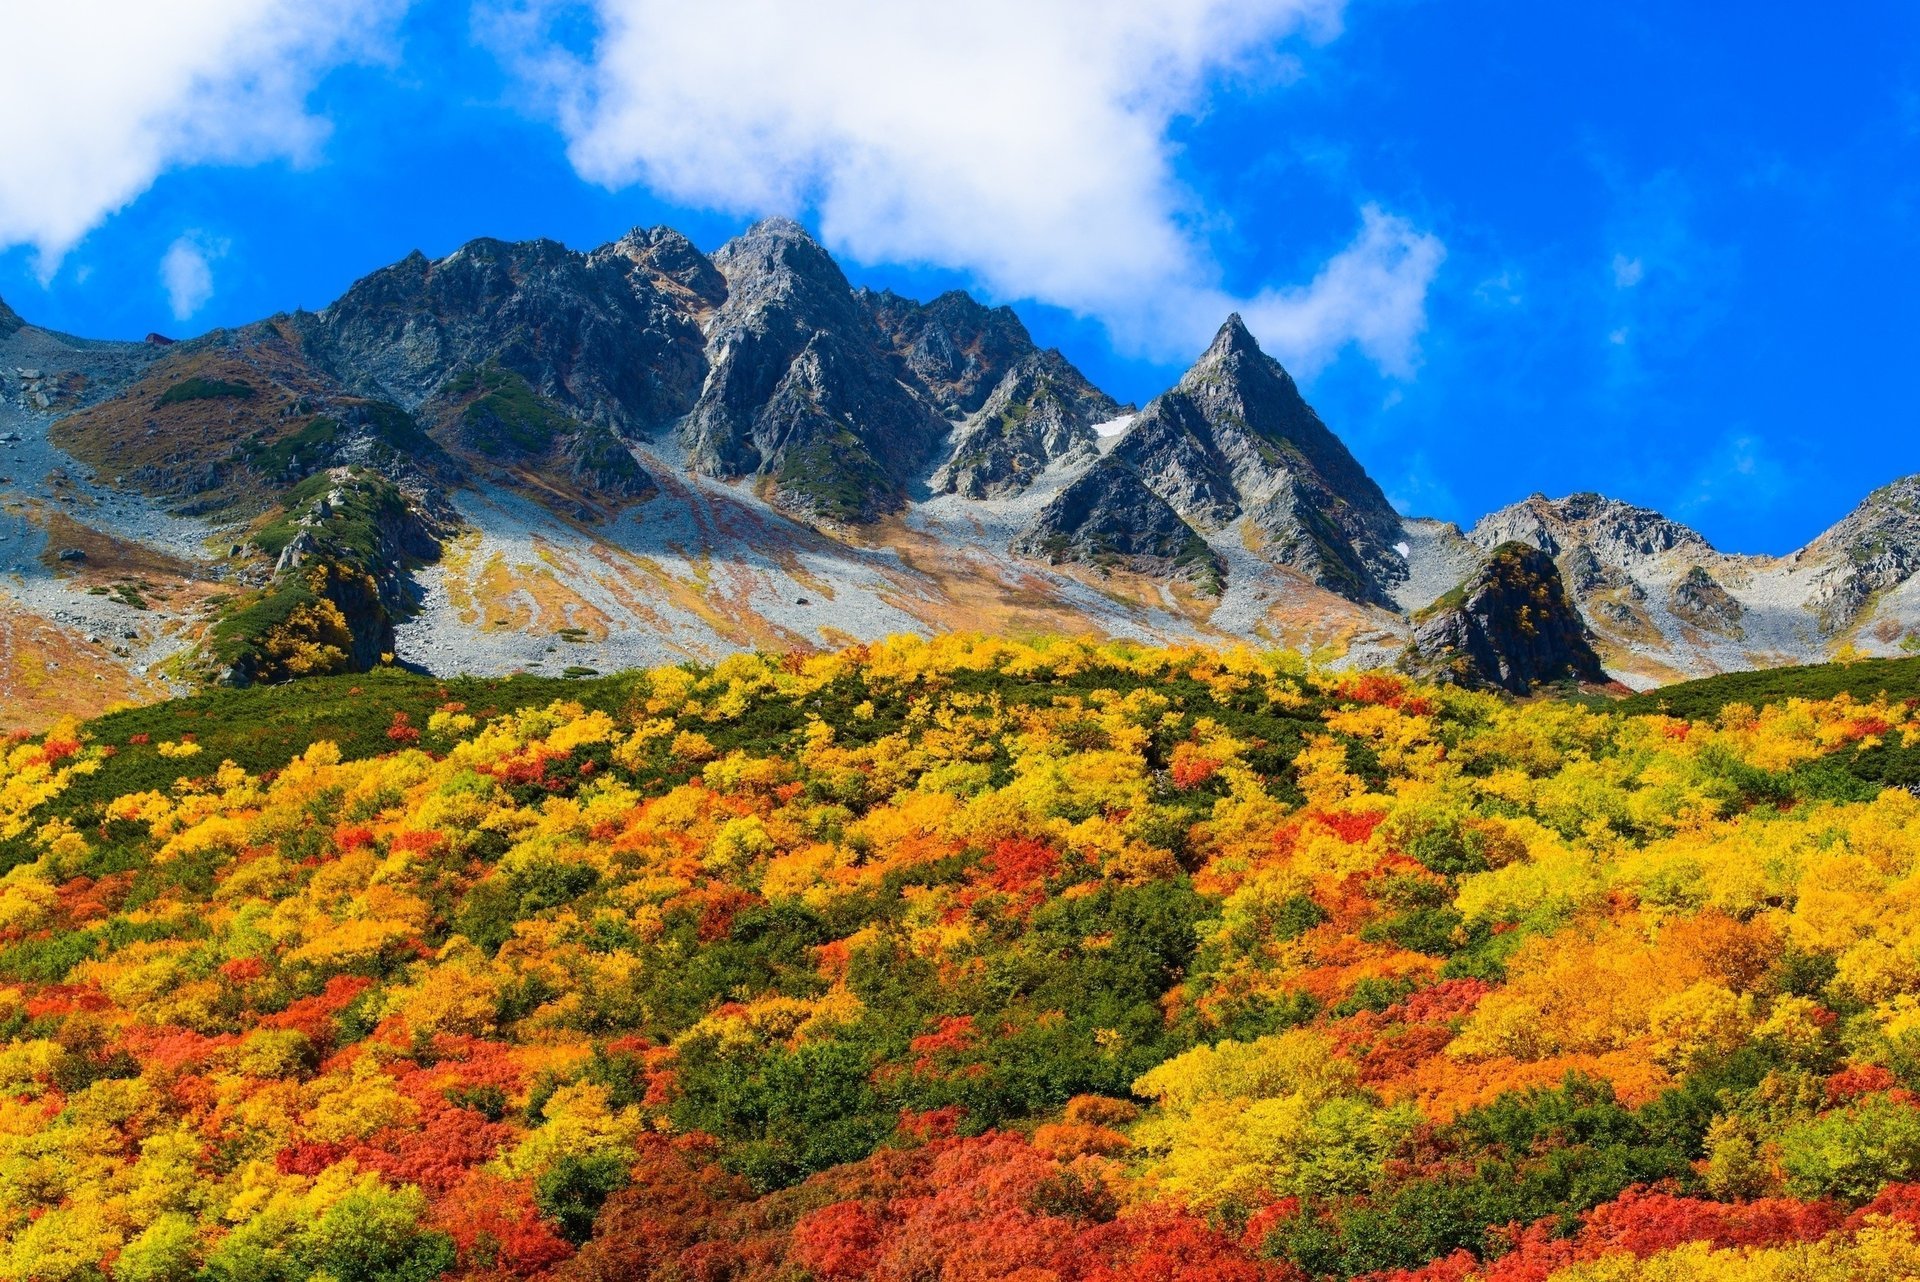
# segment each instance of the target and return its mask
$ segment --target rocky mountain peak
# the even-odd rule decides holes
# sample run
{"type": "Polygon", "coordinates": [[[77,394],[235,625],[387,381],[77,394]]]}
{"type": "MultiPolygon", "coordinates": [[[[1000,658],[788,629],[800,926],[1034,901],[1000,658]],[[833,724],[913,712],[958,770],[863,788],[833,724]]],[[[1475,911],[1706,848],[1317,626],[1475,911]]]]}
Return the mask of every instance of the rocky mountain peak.
{"type": "Polygon", "coordinates": [[[1028,352],[1010,367],[977,412],[957,432],[951,457],[932,479],[933,490],[978,499],[1023,492],[1055,461],[1090,462],[1099,456],[1096,426],[1128,411],[1094,386],[1056,349],[1028,352]]]}
{"type": "Polygon", "coordinates": [[[704,324],[711,370],[681,430],[695,466],[718,476],[771,478],[777,501],[789,510],[841,520],[869,520],[904,503],[906,482],[947,432],[947,423],[919,391],[900,377],[898,357],[829,254],[792,220],[769,218],[721,247],[712,260],[727,282],[727,297],[704,324]]]}
{"type": "Polygon", "coordinates": [[[1311,408],[1281,364],[1263,352],[1236,313],[1221,326],[1211,346],[1172,389],[1148,405],[1122,438],[1114,454],[1138,468],[1146,481],[1186,519],[1203,529],[1217,529],[1245,515],[1266,558],[1353,600],[1386,604],[1389,585],[1406,576],[1406,563],[1394,546],[1401,538],[1401,521],[1378,486],[1311,408]]]}
{"type": "Polygon", "coordinates": [[[1794,556],[1794,562],[1822,564],[1812,606],[1827,630],[1836,630],[1853,621],[1877,594],[1920,574],[1920,473],[1897,480],[1870,493],[1854,510],[1794,556]]]}
{"type": "Polygon", "coordinates": [[[594,257],[609,256],[620,258],[632,264],[657,288],[669,293],[682,292],[690,299],[708,309],[716,306],[726,297],[727,289],[725,279],[707,256],[699,251],[684,235],[671,228],[657,226],[648,229],[635,228],[620,239],[594,252],[594,257]]]}
{"type": "Polygon", "coordinates": [[[1467,536],[1482,547],[1491,548],[1512,540],[1527,543],[1555,556],[1575,547],[1587,547],[1605,564],[1623,566],[1679,549],[1711,554],[1711,545],[1697,532],[1653,510],[1590,492],[1580,492],[1555,500],[1538,493],[1480,519],[1467,536]]]}
{"type": "Polygon", "coordinates": [[[1217,363],[1235,356],[1247,356],[1258,357],[1264,354],[1238,312],[1230,314],[1220,327],[1210,345],[1197,363],[1196,367],[1217,363]]]}
{"type": "Polygon", "coordinates": [[[1010,307],[987,307],[962,290],[949,291],[924,304],[887,291],[860,290],[858,296],[911,374],[927,387],[940,411],[953,420],[977,412],[1012,367],[1037,351],[1031,336],[1010,307]]]}
{"type": "Polygon", "coordinates": [[[801,293],[851,304],[852,288],[831,255],[798,223],[786,218],[768,218],[754,224],[743,233],[727,242],[713,255],[713,262],[732,291],[764,296],[801,293]]]}
{"type": "Polygon", "coordinates": [[[1402,659],[1404,667],[1426,677],[1470,686],[1493,687],[1524,696],[1539,684],[1570,679],[1597,683],[1606,679],[1581,615],[1568,598],[1553,558],[1542,549],[1516,540],[1495,547],[1475,574],[1415,618],[1414,637],[1402,659]]]}
{"type": "MultiPolygon", "coordinates": [[[[482,237],[435,261],[416,253],[359,281],[316,317],[303,317],[309,349],[323,366],[355,390],[417,409],[458,374],[493,363],[517,373],[538,393],[582,419],[634,434],[648,433],[688,412],[706,372],[701,339],[685,289],[663,289],[628,256],[611,253],[581,254],[553,240],[511,242],[482,237]]],[[[663,263],[677,257],[671,238],[655,244],[663,263]]]]}

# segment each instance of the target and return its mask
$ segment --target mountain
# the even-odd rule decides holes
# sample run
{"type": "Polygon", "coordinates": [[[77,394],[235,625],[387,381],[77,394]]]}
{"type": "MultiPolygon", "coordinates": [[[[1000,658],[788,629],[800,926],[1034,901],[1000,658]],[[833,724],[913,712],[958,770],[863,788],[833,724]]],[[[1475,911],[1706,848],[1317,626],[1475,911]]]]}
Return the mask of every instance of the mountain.
{"type": "Polygon", "coordinates": [[[1585,622],[1566,596],[1558,568],[1547,552],[1524,542],[1504,542],[1491,551],[1480,569],[1453,591],[1415,616],[1413,636],[1401,662],[1408,670],[1438,681],[1497,688],[1523,696],[1542,684],[1562,681],[1605,682],[1599,657],[1591,647],[1585,622]]]}
{"type": "Polygon", "coordinates": [[[1372,479],[1306,403],[1286,370],[1261,350],[1236,313],[1223,324],[1210,347],[1171,390],[1147,405],[1121,438],[1112,455],[1137,469],[1149,486],[1198,529],[1214,533],[1238,522],[1264,558],[1356,602],[1387,605],[1390,585],[1406,577],[1405,561],[1393,548],[1401,539],[1401,520],[1372,479]]]}
{"type": "Polygon", "coordinates": [[[949,419],[961,419],[979,410],[1013,364],[1038,351],[1027,330],[1010,307],[986,308],[963,291],[949,291],[924,305],[888,290],[877,293],[862,288],[856,297],[868,310],[887,343],[931,397],[936,409],[949,419]]]}
{"type": "Polygon", "coordinates": [[[457,374],[489,364],[511,371],[576,416],[628,434],[646,434],[676,421],[693,407],[708,370],[696,310],[714,304],[723,287],[711,264],[676,232],[654,228],[584,255],[549,240],[518,244],[477,239],[437,262],[417,253],[354,284],[340,300],[299,324],[309,357],[351,390],[416,410],[457,374]]]}
{"type": "Polygon", "coordinates": [[[705,328],[711,368],[680,430],[697,469],[722,478],[758,477],[770,481],[777,504],[792,511],[839,520],[866,521],[904,505],[908,480],[925,465],[948,429],[927,392],[898,377],[883,333],[831,258],[796,222],[770,219],[723,247],[714,258],[728,291],[705,328]]]}
{"type": "Polygon", "coordinates": [[[53,333],[0,309],[0,643],[12,645],[0,702],[19,723],[214,681],[267,681],[388,661],[435,673],[591,672],[761,649],[814,650],[907,632],[1093,633],[1167,644],[1257,642],[1349,667],[1407,666],[1517,691],[1567,674],[1643,687],[1716,672],[1920,647],[1920,477],[1894,482],[1796,554],[1775,558],[1726,553],[1660,513],[1597,495],[1532,496],[1462,529],[1400,512],[1235,315],[1173,386],[1136,411],[1100,390],[1058,350],[1040,348],[1014,311],[953,291],[926,302],[857,287],[804,227],[775,218],[706,253],[670,228],[639,229],[596,249],[478,239],[436,260],[417,253],[363,277],[332,304],[172,342],[102,343],[53,333]],[[1534,587],[1569,605],[1535,649],[1534,587]],[[1487,575],[1511,564],[1527,583],[1487,575]]]}
{"type": "Polygon", "coordinates": [[[1199,533],[1181,519],[1169,503],[1150,488],[1136,470],[1111,457],[1096,464],[1060,491],[1012,541],[1011,550],[1021,555],[1047,558],[1052,563],[1068,560],[1098,566],[1118,566],[1147,576],[1197,581],[1217,595],[1224,564],[1199,533]]]}
{"type": "Polygon", "coordinates": [[[1555,559],[1572,601],[1591,625],[1608,670],[1641,685],[1688,677],[1820,659],[1848,645],[1869,653],[1892,654],[1920,643],[1920,586],[1913,583],[1920,561],[1920,477],[1909,477],[1877,490],[1841,521],[1800,550],[1780,558],[1719,552],[1699,533],[1648,509],[1585,493],[1554,500],[1538,494],[1481,519],[1467,537],[1483,549],[1514,540],[1539,548],[1555,559]]]}

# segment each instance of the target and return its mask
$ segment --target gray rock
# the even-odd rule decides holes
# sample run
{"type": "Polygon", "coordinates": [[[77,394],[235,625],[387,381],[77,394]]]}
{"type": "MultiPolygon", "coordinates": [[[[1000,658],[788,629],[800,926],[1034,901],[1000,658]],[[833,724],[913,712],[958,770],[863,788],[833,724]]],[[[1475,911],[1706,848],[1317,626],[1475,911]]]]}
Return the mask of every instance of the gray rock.
{"type": "Polygon", "coordinates": [[[1064,459],[1091,462],[1099,456],[1095,426],[1127,411],[1094,386],[1056,350],[1030,352],[1011,367],[975,415],[958,433],[951,456],[932,478],[933,490],[977,499],[1020,493],[1051,464],[1064,459]]]}
{"type": "Polygon", "coordinates": [[[707,325],[709,376],[680,430],[698,469],[722,477],[761,476],[774,481],[776,500],[790,511],[843,520],[868,521],[905,503],[905,484],[947,432],[947,424],[919,392],[900,378],[884,338],[829,255],[795,222],[778,218],[762,222],[726,245],[713,258],[727,282],[728,294],[707,325]]]}
{"type": "Polygon", "coordinates": [[[1652,510],[1587,492],[1552,500],[1539,493],[1480,519],[1467,537],[1488,550],[1508,541],[1526,542],[1555,556],[1584,545],[1600,563],[1616,569],[1678,549],[1709,554],[1712,550],[1703,535],[1652,510]]]}
{"type": "Polygon", "coordinates": [[[1874,491],[1849,514],[1796,555],[1796,559],[1827,563],[1810,603],[1828,633],[1840,631],[1857,618],[1876,595],[1910,579],[1920,568],[1920,475],[1916,473],[1874,491]]]}
{"type": "Polygon", "coordinates": [[[437,262],[417,253],[361,280],[319,315],[298,317],[312,354],[348,387],[415,409],[460,370],[496,362],[584,419],[632,434],[646,434],[674,421],[690,408],[707,371],[692,303],[714,287],[709,265],[676,232],[637,233],[591,254],[580,254],[552,241],[510,242],[477,239],[437,262]]]}
{"type": "Polygon", "coordinates": [[[1015,536],[1010,550],[1055,564],[1070,563],[1099,568],[1119,568],[1156,577],[1189,580],[1216,594],[1221,590],[1226,566],[1201,536],[1127,464],[1107,458],[1064,488],[1015,536]]]}
{"type": "Polygon", "coordinates": [[[1263,539],[1267,558],[1355,601],[1390,604],[1389,586],[1407,575],[1406,563],[1393,546],[1402,536],[1400,519],[1372,479],[1306,403],[1286,370],[1260,350],[1236,313],[1222,326],[1210,348],[1170,391],[1148,404],[1122,437],[1112,455],[1134,466],[1148,485],[1188,521],[1204,530],[1217,529],[1247,512],[1263,539]]]}
{"type": "Polygon", "coordinates": [[[927,389],[936,407],[947,417],[956,419],[977,412],[1016,364],[1038,351],[1028,332],[1010,307],[987,308],[964,291],[950,291],[923,305],[890,291],[877,292],[861,289],[857,295],[911,375],[927,389]]]}
{"type": "Polygon", "coordinates": [[[1744,612],[1742,607],[1710,573],[1700,565],[1691,566],[1671,592],[1669,606],[1675,615],[1693,625],[1732,636],[1739,636],[1741,632],[1740,621],[1744,612]]]}
{"type": "Polygon", "coordinates": [[[1548,552],[1515,540],[1494,548],[1477,574],[1415,618],[1414,638],[1400,661],[1409,670],[1426,678],[1470,686],[1498,688],[1520,696],[1530,693],[1538,684],[1571,679],[1595,683],[1607,680],[1582,618],[1566,595],[1558,569],[1548,552]]]}

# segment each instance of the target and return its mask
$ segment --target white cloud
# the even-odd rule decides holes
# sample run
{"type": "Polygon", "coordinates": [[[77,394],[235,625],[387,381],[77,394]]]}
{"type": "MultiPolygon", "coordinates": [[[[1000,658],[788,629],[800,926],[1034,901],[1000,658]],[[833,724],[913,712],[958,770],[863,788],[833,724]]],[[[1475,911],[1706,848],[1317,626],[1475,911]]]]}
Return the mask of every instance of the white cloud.
{"type": "Polygon", "coordinates": [[[1406,220],[1369,206],[1363,210],[1363,229],[1353,243],[1329,260],[1307,288],[1265,292],[1241,305],[1250,328],[1262,342],[1299,369],[1311,373],[1351,341],[1390,374],[1411,376],[1418,337],[1425,327],[1425,293],[1445,254],[1437,238],[1421,232],[1406,220]]]}
{"type": "Polygon", "coordinates": [[[170,166],[204,162],[252,162],[279,157],[305,159],[326,133],[325,123],[306,112],[305,99],[320,75],[341,61],[371,53],[406,0],[182,0],[161,4],[128,3],[123,0],[63,0],[57,3],[8,5],[5,24],[7,67],[0,79],[0,118],[10,122],[0,174],[0,245],[32,244],[49,275],[63,254],[100,221],[135,198],[170,166]]]}
{"type": "Polygon", "coordinates": [[[179,237],[171,244],[161,260],[160,275],[168,295],[170,308],[175,319],[184,321],[199,311],[212,297],[214,290],[211,261],[225,254],[228,246],[224,240],[211,240],[196,232],[190,232],[179,237]]]}
{"type": "Polygon", "coordinates": [[[1235,305],[1280,354],[1311,365],[1350,341],[1392,369],[1409,369],[1440,244],[1393,215],[1366,209],[1358,238],[1307,286],[1235,300],[1219,288],[1220,270],[1193,227],[1203,213],[1176,175],[1170,123],[1205,111],[1209,90],[1226,78],[1280,83],[1300,74],[1299,57],[1280,48],[1291,37],[1324,42],[1338,35],[1344,0],[984,0],[961,6],[843,0],[703,0],[587,0],[597,28],[584,54],[553,35],[567,16],[553,0],[497,0],[490,26],[494,45],[547,96],[580,175],[613,188],[640,183],[674,201],[752,214],[814,212],[828,246],[859,261],[929,263],[967,271],[992,297],[1036,299],[1102,318],[1124,346],[1188,355],[1235,305]]]}
{"type": "Polygon", "coordinates": [[[1639,284],[1644,277],[1645,267],[1641,259],[1628,257],[1624,254],[1616,253],[1612,261],[1612,272],[1616,287],[1623,289],[1631,288],[1639,284]]]}

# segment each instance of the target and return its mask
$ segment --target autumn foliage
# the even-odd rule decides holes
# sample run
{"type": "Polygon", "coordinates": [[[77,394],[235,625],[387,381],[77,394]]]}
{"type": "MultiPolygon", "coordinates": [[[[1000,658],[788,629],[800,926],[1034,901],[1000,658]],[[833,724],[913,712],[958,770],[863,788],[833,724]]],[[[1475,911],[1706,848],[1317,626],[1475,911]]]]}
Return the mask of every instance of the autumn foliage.
{"type": "Polygon", "coordinates": [[[1289,655],[955,637],[656,670],[582,688],[582,700],[504,711],[448,701],[431,713],[384,708],[356,758],[324,739],[243,770],[181,726],[135,736],[72,723],[0,750],[0,1278],[53,1282],[417,1282],[453,1277],[854,1282],[1285,1282],[1320,1276],[1446,1281],[1909,1277],[1920,1265],[1920,799],[1882,783],[1920,751],[1920,717],[1906,704],[1848,698],[1730,707],[1698,721],[1425,687],[1395,675],[1318,673],[1289,655]]]}

